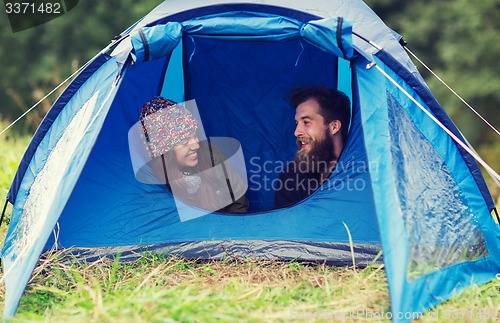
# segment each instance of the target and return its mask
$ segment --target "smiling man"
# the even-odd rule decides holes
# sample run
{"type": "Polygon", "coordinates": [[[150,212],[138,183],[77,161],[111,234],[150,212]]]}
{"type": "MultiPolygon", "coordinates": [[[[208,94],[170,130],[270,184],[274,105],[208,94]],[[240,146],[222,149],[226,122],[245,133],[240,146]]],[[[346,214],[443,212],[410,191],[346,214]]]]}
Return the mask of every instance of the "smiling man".
{"type": "Polygon", "coordinates": [[[295,89],[291,94],[290,100],[296,111],[295,116],[296,128],[294,134],[297,139],[298,150],[293,161],[289,163],[280,175],[275,194],[275,207],[279,208],[293,204],[305,198],[321,186],[334,169],[341,154],[346,140],[350,116],[350,100],[344,93],[322,86],[317,87],[295,89]]]}

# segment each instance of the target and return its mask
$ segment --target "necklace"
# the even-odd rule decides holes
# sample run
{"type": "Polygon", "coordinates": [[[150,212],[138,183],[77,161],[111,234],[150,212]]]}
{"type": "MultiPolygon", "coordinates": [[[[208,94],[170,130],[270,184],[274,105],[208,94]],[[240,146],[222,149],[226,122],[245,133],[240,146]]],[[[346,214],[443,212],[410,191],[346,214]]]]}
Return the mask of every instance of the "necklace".
{"type": "Polygon", "coordinates": [[[192,194],[196,193],[200,186],[201,182],[201,177],[197,175],[189,175],[184,172],[183,173],[183,179],[186,185],[186,187],[188,194],[192,195],[192,194]]]}

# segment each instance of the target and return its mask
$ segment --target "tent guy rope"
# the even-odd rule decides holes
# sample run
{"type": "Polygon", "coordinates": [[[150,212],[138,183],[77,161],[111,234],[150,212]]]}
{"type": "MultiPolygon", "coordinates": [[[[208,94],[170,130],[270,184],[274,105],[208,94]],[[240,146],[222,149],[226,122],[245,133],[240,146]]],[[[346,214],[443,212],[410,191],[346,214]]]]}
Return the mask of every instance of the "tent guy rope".
{"type": "Polygon", "coordinates": [[[434,76],[448,89],[458,98],[470,109],[487,125],[500,136],[500,132],[492,125],[476,110],[467,102],[443,80],[431,69],[421,60],[408,48],[404,46],[405,50],[407,51],[421,64],[434,76]]]}
{"type": "Polygon", "coordinates": [[[476,161],[482,165],[497,181],[500,181],[500,177],[497,172],[490,167],[481,157],[470,148],[460,139],[454,134],[445,126],[432,114],[424,107],[414,98],[390,76],[381,68],[377,65],[375,65],[376,69],[382,74],[406,96],[414,103],[426,114],[440,127],[458,144],[471,155],[476,159],[476,161]]]}
{"type": "MultiPolygon", "coordinates": [[[[24,258],[24,254],[30,251],[31,244],[27,242],[18,254],[18,255],[11,265],[11,267],[6,271],[4,273],[2,277],[0,277],[0,284],[4,283],[6,277],[12,270],[17,268],[16,266],[19,261],[24,258]]],[[[113,91],[112,89],[107,95],[104,100],[96,114],[93,117],[85,129],[81,134],[77,142],[80,142],[88,131],[94,124],[96,121],[98,116],[107,102],[110,98],[113,91]]],[[[59,222],[56,222],[56,227],[52,231],[54,235],[55,240],[54,244],[55,250],[58,250],[59,245],[58,241],[60,230],[59,222]],[[56,230],[57,227],[57,232],[56,230]]],[[[113,88],[117,86],[117,82],[113,83],[113,88]]]]}
{"type": "Polygon", "coordinates": [[[9,129],[13,126],[29,113],[34,109],[41,103],[56,91],[63,85],[71,79],[92,62],[92,60],[91,60],[85,64],[77,70],[47,94],[26,111],[14,121],[10,124],[4,129],[0,132],[0,136],[9,129]]]}
{"type": "Polygon", "coordinates": [[[64,80],[52,90],[37,102],[20,116],[0,132],[0,136],[13,126],[34,109],[41,103],[62,86],[70,80],[84,69],[93,62],[98,55],[106,52],[115,46],[115,45],[120,43],[126,37],[122,37],[113,41],[95,56],[64,80]]]}

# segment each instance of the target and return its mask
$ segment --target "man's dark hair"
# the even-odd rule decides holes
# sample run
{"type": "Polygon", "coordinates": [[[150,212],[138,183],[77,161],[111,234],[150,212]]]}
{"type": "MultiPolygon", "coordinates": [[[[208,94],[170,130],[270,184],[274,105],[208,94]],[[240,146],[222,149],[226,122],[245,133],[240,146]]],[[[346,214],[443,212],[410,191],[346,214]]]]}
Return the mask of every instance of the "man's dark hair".
{"type": "Polygon", "coordinates": [[[340,120],[341,124],[341,129],[342,139],[345,143],[347,139],[347,134],[349,126],[350,116],[350,100],[348,96],[342,92],[335,89],[331,89],[324,86],[317,86],[313,87],[303,87],[295,89],[291,92],[289,100],[295,108],[302,103],[310,99],[313,99],[317,101],[321,109],[320,113],[324,119],[326,125],[335,120],[340,120]]]}

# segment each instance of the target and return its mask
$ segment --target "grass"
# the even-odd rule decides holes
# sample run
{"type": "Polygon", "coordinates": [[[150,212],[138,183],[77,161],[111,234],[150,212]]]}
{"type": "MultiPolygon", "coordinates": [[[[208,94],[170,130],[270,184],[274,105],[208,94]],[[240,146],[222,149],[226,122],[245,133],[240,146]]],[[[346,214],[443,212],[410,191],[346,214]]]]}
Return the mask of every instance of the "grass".
{"type": "Polygon", "coordinates": [[[33,321],[74,322],[153,322],[157,321],[210,322],[214,320],[248,322],[280,322],[295,319],[299,321],[309,321],[310,317],[315,315],[326,320],[333,315],[340,316],[344,313],[361,309],[376,311],[383,307],[387,312],[389,304],[385,279],[380,267],[369,267],[359,271],[322,265],[309,265],[292,262],[242,260],[230,258],[220,261],[195,261],[175,257],[165,258],[151,254],[146,254],[136,261],[126,263],[103,259],[93,263],[63,262],[59,260],[61,254],[51,254],[46,257],[37,268],[22,300],[18,312],[13,322],[33,321]],[[368,280],[381,288],[362,288],[362,295],[359,287],[367,284],[368,280]]]}
{"type": "MultiPolygon", "coordinates": [[[[375,265],[362,269],[351,267],[333,267],[322,264],[308,264],[292,262],[245,260],[231,257],[218,261],[198,261],[145,253],[136,260],[131,262],[103,259],[89,263],[78,261],[61,251],[44,255],[40,260],[27,287],[16,315],[10,322],[260,322],[377,322],[388,321],[390,306],[387,284],[383,265],[375,265]]],[[[482,286],[473,286],[440,305],[419,319],[423,322],[496,322],[500,316],[500,282],[500,278],[482,286]]],[[[0,193],[5,196],[19,161],[29,141],[29,137],[17,136],[1,136],[0,141],[0,193]]],[[[0,287],[0,308],[3,308],[5,291],[3,283],[0,287]]],[[[0,227],[2,239],[7,225],[0,227]]]]}
{"type": "MultiPolygon", "coordinates": [[[[8,131],[0,136],[0,212],[2,211],[9,188],[15,175],[16,170],[23,155],[30,141],[30,136],[17,134],[12,131],[8,131]]],[[[10,217],[10,208],[8,208],[4,222],[0,228],[0,240],[3,245],[3,240],[6,232],[10,217]]],[[[9,125],[0,119],[0,131],[4,130],[9,125]]]]}
{"type": "MultiPolygon", "coordinates": [[[[305,264],[301,263],[229,258],[219,261],[197,261],[174,257],[166,257],[145,253],[137,261],[123,262],[104,259],[89,264],[75,260],[61,261],[62,252],[47,254],[40,262],[29,284],[13,322],[41,321],[52,322],[244,322],[332,322],[371,322],[388,321],[389,303],[386,281],[383,266],[370,266],[363,269],[355,269],[351,267],[333,267],[321,264],[305,264]]],[[[488,322],[486,315],[499,315],[500,281],[470,288],[422,317],[423,322],[447,321],[453,317],[462,318],[457,322],[488,322]],[[472,316],[483,315],[483,319],[467,319],[472,316]]]]}
{"type": "MultiPolygon", "coordinates": [[[[305,313],[327,309],[342,311],[353,307],[353,300],[359,298],[358,291],[350,287],[375,272],[376,268],[365,269],[362,273],[322,265],[308,266],[296,263],[229,259],[221,261],[194,261],[175,257],[165,258],[154,255],[145,255],[138,260],[130,263],[122,263],[106,260],[91,264],[64,264],[55,260],[52,254],[44,265],[52,267],[50,272],[39,270],[33,281],[35,287],[27,291],[35,297],[25,297],[20,307],[20,313],[28,308],[32,319],[41,319],[49,317],[51,321],[79,320],[149,322],[167,320],[187,322],[208,322],[218,319],[224,321],[275,322],[305,313]],[[53,302],[59,298],[63,302],[53,302]]],[[[386,290],[370,290],[363,298],[366,307],[374,309],[388,305],[386,290]]],[[[386,284],[383,275],[375,275],[381,285],[386,284]]]]}

